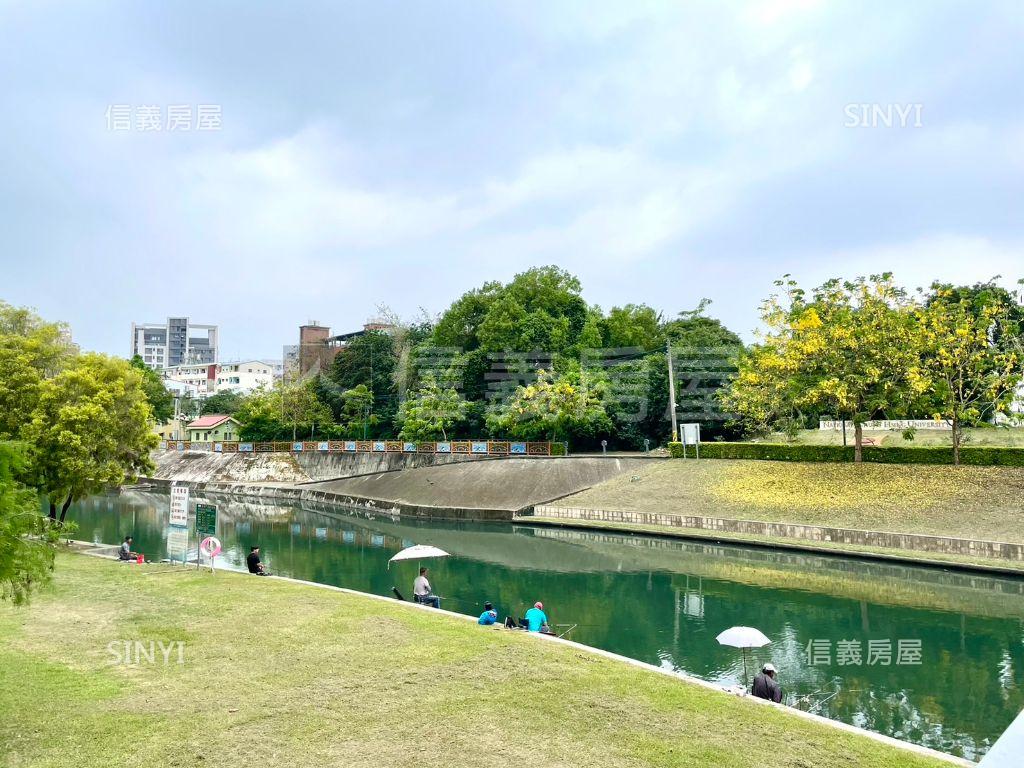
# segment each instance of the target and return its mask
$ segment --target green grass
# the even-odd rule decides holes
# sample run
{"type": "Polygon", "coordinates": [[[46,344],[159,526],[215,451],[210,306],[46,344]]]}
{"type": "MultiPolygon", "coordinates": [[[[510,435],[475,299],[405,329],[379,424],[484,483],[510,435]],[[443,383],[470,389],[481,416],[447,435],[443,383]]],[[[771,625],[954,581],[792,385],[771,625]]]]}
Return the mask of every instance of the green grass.
{"type": "Polygon", "coordinates": [[[489,766],[525,762],[534,766],[726,766],[733,768],[770,764],[795,768],[909,768],[949,764],[560,644],[378,600],[238,574],[170,570],[165,566],[129,566],[65,553],[58,558],[56,581],[27,608],[0,607],[0,764],[12,766],[189,766],[200,765],[489,766]],[[107,643],[135,640],[184,640],[184,664],[126,666],[113,663],[107,643]]]}
{"type": "Polygon", "coordinates": [[[558,501],[555,505],[591,508],[782,522],[1024,543],[1024,469],[996,467],[818,463],[680,459],[655,463],[634,475],[623,475],[558,501]]]}

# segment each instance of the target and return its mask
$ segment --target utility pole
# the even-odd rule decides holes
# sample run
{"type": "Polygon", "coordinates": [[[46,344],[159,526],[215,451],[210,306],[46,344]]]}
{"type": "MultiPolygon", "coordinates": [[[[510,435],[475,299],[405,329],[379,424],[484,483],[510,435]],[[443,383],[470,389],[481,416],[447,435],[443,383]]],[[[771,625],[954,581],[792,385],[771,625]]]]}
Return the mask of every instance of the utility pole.
{"type": "Polygon", "coordinates": [[[669,392],[669,404],[671,416],[672,434],[671,441],[677,441],[678,435],[674,377],[673,362],[670,340],[666,340],[666,350],[668,370],[669,392]]]}

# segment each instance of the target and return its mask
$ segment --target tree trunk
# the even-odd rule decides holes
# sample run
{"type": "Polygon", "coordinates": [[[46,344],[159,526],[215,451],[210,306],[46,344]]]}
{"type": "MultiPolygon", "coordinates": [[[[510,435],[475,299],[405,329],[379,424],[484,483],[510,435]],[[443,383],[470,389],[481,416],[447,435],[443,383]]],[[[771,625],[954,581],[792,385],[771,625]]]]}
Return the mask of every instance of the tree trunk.
{"type": "Polygon", "coordinates": [[[67,512],[73,500],[73,495],[69,493],[68,497],[63,504],[61,508],[59,519],[60,524],[63,525],[65,518],[67,512]]]}
{"type": "Polygon", "coordinates": [[[447,442],[446,430],[445,430],[443,426],[441,427],[442,431],[442,436],[444,441],[447,442]]]}
{"type": "Polygon", "coordinates": [[[56,504],[51,500],[49,503],[49,518],[54,521],[58,520],[57,519],[57,511],[56,504]]]}
{"type": "Polygon", "coordinates": [[[962,427],[958,418],[954,416],[951,422],[952,434],[953,456],[953,462],[954,466],[958,466],[960,463],[960,445],[962,438],[962,427]]]}
{"type": "Polygon", "coordinates": [[[855,433],[854,459],[855,463],[861,463],[863,458],[863,432],[862,425],[859,421],[855,421],[854,427],[855,433]]]}

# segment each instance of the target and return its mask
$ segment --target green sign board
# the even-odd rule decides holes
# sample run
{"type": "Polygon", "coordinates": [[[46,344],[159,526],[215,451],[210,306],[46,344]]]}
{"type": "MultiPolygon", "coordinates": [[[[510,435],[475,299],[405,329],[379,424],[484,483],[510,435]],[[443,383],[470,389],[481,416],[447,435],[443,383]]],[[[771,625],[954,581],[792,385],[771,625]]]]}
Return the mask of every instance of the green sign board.
{"type": "Polygon", "coordinates": [[[217,510],[215,505],[196,503],[196,532],[198,537],[208,536],[212,536],[216,534],[216,530],[217,510]]]}

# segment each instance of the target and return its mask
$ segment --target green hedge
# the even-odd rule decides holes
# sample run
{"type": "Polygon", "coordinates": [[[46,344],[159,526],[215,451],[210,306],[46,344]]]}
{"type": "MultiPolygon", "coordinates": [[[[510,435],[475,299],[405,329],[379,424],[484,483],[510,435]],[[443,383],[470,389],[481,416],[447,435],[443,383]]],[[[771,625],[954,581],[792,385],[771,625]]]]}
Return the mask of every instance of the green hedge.
{"type": "MultiPolygon", "coordinates": [[[[853,462],[855,448],[839,446],[788,444],[711,442],[700,444],[700,457],[705,458],[819,462],[853,462]]],[[[899,464],[952,464],[953,454],[951,447],[868,447],[863,448],[863,458],[864,462],[899,464]]],[[[1024,467],[1024,448],[968,446],[960,449],[961,464],[981,466],[1007,466],[1024,467]]],[[[675,442],[668,445],[670,455],[676,458],[683,457],[683,443],[675,442]]],[[[685,454],[689,457],[694,457],[694,448],[690,446],[685,454]]]]}

